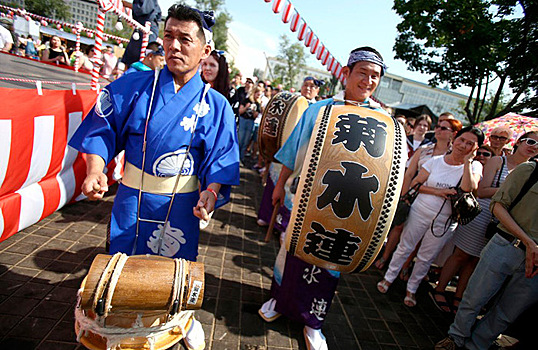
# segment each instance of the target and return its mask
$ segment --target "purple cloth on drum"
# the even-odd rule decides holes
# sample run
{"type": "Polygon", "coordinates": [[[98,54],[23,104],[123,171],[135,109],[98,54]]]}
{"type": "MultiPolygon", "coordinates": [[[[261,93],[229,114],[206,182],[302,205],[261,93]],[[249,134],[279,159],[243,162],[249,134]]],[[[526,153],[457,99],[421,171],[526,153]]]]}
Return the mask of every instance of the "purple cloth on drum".
{"type": "MultiPolygon", "coordinates": [[[[258,214],[258,218],[268,223],[270,223],[271,218],[274,206],[272,204],[272,194],[275,187],[273,182],[270,176],[268,176],[265,188],[263,194],[258,214]]],[[[274,228],[280,232],[284,232],[289,222],[291,213],[289,209],[284,206],[280,207],[276,220],[274,228]]]]}
{"type": "Polygon", "coordinates": [[[307,263],[286,252],[286,260],[281,285],[278,284],[273,276],[271,291],[271,296],[276,299],[276,311],[295,321],[302,323],[314,329],[321,329],[335,293],[339,278],[332,275],[326,270],[307,263]]]}

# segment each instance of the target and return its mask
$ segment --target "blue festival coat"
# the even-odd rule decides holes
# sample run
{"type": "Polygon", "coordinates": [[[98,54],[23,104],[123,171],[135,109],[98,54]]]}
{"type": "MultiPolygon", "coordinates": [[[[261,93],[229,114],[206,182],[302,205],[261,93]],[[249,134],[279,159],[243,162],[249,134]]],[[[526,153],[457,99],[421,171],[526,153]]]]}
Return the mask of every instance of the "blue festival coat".
{"type": "MultiPolygon", "coordinates": [[[[209,90],[205,98],[201,103],[204,85],[198,73],[176,93],[171,72],[165,67],[160,73],[155,93],[147,134],[147,146],[144,172],[159,177],[173,176],[178,173],[189,142],[197,109],[201,109],[191,148],[183,167],[182,175],[197,175],[202,190],[212,183],[222,184],[217,207],[229,201],[231,185],[239,185],[239,153],[233,112],[227,100],[213,89],[209,90]]],[[[125,149],[125,160],[138,168],[142,168],[142,148],[147,112],[149,107],[154,77],[154,71],[131,73],[115,81],[102,90],[95,104],[68,144],[81,152],[100,155],[107,164],[121,151],[125,149]]],[[[123,252],[127,254],[151,254],[195,260],[198,252],[199,220],[192,214],[199,198],[199,191],[176,194],[161,250],[158,252],[158,237],[163,224],[140,222],[139,233],[134,253],[138,198],[139,190],[120,184],[117,192],[112,211],[110,234],[110,253],[123,252]]],[[[168,209],[170,197],[143,192],[141,201],[140,218],[164,221],[168,209]]]]}

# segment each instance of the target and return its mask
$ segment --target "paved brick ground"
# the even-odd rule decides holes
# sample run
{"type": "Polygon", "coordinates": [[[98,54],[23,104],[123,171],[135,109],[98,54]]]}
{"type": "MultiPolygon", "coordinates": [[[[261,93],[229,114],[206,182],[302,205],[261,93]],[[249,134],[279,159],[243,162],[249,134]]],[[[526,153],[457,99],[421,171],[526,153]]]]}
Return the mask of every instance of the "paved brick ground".
{"type": "MultiPolygon", "coordinates": [[[[73,328],[73,313],[77,289],[95,255],[104,252],[105,231],[114,197],[112,193],[102,202],[81,202],[66,207],[38,223],[0,243],[0,349],[83,349],[77,344],[73,328]]],[[[271,324],[264,323],[257,314],[258,308],[269,296],[273,262],[279,246],[276,238],[267,245],[264,241],[265,230],[256,226],[256,214],[262,190],[258,173],[243,168],[241,186],[235,189],[231,203],[218,211],[209,227],[201,233],[199,260],[205,263],[206,283],[204,305],[196,314],[206,330],[207,349],[305,349],[301,326],[282,317],[271,324]]],[[[418,292],[418,306],[412,309],[403,304],[405,284],[398,280],[385,296],[377,292],[375,285],[382,275],[373,267],[365,273],[344,276],[339,283],[338,291],[323,330],[331,350],[342,349],[432,349],[435,342],[443,337],[451,321],[450,317],[437,311],[427,296],[427,285],[423,284],[418,292]]]]}

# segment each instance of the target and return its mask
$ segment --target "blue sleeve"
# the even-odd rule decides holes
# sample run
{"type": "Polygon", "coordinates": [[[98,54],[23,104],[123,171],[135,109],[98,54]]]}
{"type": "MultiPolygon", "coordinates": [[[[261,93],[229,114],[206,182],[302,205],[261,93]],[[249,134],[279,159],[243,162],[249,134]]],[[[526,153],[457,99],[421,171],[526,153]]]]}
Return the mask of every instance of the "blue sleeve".
{"type": "Polygon", "coordinates": [[[107,165],[116,154],[116,150],[121,147],[117,142],[117,129],[118,109],[114,102],[115,101],[107,85],[100,93],[94,106],[85,118],[69,142],[70,146],[83,153],[100,155],[103,159],[107,165]]]}
{"type": "Polygon", "coordinates": [[[237,139],[234,114],[229,104],[221,94],[211,92],[208,96],[211,109],[215,111],[213,117],[216,123],[212,123],[210,130],[205,130],[205,147],[204,151],[205,155],[200,172],[201,189],[205,190],[210,183],[220,183],[221,187],[216,205],[217,208],[227,203],[230,198],[231,186],[240,184],[239,159],[239,149],[237,139]]]}
{"type": "Polygon", "coordinates": [[[73,136],[69,141],[69,145],[74,148],[83,153],[100,155],[107,165],[119,152],[125,148],[124,126],[133,109],[136,102],[144,86],[148,84],[148,78],[152,80],[153,72],[145,74],[132,74],[122,77],[109,85],[101,91],[94,106],[85,118],[73,136]]]}

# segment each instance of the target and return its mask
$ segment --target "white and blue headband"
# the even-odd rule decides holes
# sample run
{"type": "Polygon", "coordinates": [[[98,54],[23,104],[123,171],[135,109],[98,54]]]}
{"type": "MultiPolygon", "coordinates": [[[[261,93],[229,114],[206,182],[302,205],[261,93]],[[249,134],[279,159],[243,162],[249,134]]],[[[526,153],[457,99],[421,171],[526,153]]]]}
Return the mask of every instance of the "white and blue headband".
{"type": "Polygon", "coordinates": [[[376,54],[370,51],[362,50],[358,50],[351,53],[349,57],[347,65],[349,66],[357,62],[364,61],[373,63],[379,65],[382,69],[381,76],[383,76],[388,67],[384,63],[382,59],[376,54]]]}

